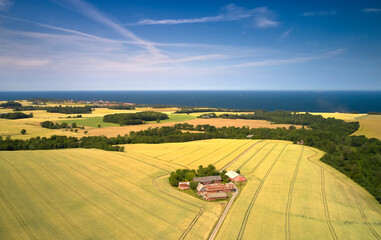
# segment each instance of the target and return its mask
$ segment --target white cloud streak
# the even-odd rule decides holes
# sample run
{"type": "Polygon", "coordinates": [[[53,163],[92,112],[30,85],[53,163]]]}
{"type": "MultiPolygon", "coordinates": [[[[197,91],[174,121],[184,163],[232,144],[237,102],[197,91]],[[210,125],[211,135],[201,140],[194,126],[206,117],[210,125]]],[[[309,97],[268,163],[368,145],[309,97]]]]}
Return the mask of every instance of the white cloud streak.
{"type": "Polygon", "coordinates": [[[381,12],[381,9],[373,8],[366,8],[361,11],[368,13],[381,12]]]}
{"type": "Polygon", "coordinates": [[[254,18],[254,26],[261,28],[276,27],[281,23],[275,20],[275,14],[270,10],[266,7],[260,7],[252,9],[246,9],[242,7],[239,7],[233,4],[231,4],[221,9],[222,13],[216,16],[212,16],[196,18],[178,19],[165,19],[159,20],[145,19],[138,22],[133,25],[170,25],[181,24],[198,23],[217,22],[236,21],[249,18],[254,18]]]}
{"type": "Polygon", "coordinates": [[[283,32],[281,36],[279,37],[283,39],[290,37],[289,36],[293,30],[293,28],[288,29],[287,31],[283,32]]]}
{"type": "Polygon", "coordinates": [[[49,60],[43,59],[29,59],[14,57],[10,57],[0,56],[0,67],[15,68],[32,68],[46,66],[49,62],[49,60]]]}
{"type": "Polygon", "coordinates": [[[9,0],[0,0],[0,11],[7,11],[13,4],[14,3],[9,0]]]}
{"type": "Polygon", "coordinates": [[[306,12],[301,15],[303,16],[333,16],[337,14],[336,10],[334,9],[330,10],[322,11],[310,12],[306,12]]]}
{"type": "Polygon", "coordinates": [[[151,42],[144,40],[136,35],[132,32],[126,29],[120,25],[112,21],[106,17],[91,5],[83,1],[79,0],[66,0],[69,4],[75,8],[75,10],[91,19],[100,23],[114,30],[114,31],[127,38],[130,39],[139,44],[143,47],[155,57],[161,58],[165,57],[155,45],[151,42]]]}

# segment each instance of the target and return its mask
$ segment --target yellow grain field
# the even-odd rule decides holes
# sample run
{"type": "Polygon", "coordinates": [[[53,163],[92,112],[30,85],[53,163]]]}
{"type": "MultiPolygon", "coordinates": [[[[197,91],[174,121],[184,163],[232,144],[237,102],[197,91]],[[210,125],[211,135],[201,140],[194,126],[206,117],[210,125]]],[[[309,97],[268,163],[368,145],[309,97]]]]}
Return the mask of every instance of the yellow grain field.
{"type": "Polygon", "coordinates": [[[381,116],[379,115],[368,115],[364,117],[363,117],[357,120],[360,122],[360,126],[359,130],[354,133],[353,135],[364,135],[369,138],[377,138],[381,140],[381,116]]]}
{"type": "Polygon", "coordinates": [[[217,239],[379,239],[381,231],[381,206],[370,194],[342,174],[318,160],[324,153],[312,148],[293,144],[285,141],[265,140],[238,140],[215,139],[182,143],[125,145],[125,153],[88,149],[76,149],[32,151],[0,152],[0,239],[183,239],[208,239],[227,202],[206,202],[181,192],[171,187],[168,182],[169,173],[179,168],[196,168],[200,165],[215,164],[218,169],[235,170],[239,168],[248,181],[230,210],[217,235],[217,239]]]}

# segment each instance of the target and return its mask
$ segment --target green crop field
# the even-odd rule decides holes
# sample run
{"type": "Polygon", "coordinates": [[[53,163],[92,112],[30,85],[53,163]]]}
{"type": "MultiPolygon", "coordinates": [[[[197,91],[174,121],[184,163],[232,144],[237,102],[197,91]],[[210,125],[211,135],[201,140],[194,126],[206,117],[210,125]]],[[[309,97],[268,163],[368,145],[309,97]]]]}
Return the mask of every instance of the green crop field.
{"type": "Polygon", "coordinates": [[[230,210],[217,236],[220,239],[380,239],[381,225],[381,206],[370,194],[342,174],[318,161],[323,152],[305,146],[295,145],[285,141],[255,140],[229,140],[215,139],[183,143],[126,145],[126,153],[87,149],[76,149],[32,151],[0,152],[0,239],[182,239],[207,239],[224,208],[227,202],[205,202],[172,188],[168,183],[168,174],[178,168],[194,168],[201,164],[205,166],[212,163],[219,169],[227,166],[227,170],[239,169],[249,180],[230,210]]]}
{"type": "Polygon", "coordinates": [[[89,117],[87,118],[78,118],[67,120],[60,120],[60,122],[65,122],[70,124],[75,123],[80,126],[91,127],[97,128],[99,124],[102,127],[119,126],[119,124],[104,122],[103,121],[103,117],[89,117]]]}

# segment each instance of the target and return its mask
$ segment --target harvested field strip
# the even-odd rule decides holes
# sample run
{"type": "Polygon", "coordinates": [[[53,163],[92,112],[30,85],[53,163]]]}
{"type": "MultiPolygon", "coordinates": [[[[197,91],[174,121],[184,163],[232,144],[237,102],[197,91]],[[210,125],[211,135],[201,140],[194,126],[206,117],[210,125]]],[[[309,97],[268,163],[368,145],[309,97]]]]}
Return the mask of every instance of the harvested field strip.
{"type": "Polygon", "coordinates": [[[11,212],[15,218],[16,218],[20,225],[23,229],[30,239],[37,240],[37,239],[28,227],[20,216],[9,201],[8,201],[6,197],[2,192],[0,189],[0,196],[3,201],[11,212]]]}
{"type": "Polygon", "coordinates": [[[326,221],[330,232],[332,237],[332,238],[337,240],[338,238],[332,225],[330,216],[327,202],[327,198],[325,190],[325,175],[324,170],[321,166],[321,186],[323,201],[325,216],[326,221]]]}
{"type": "Polygon", "coordinates": [[[228,163],[223,167],[218,171],[222,171],[229,167],[237,161],[244,155],[257,145],[257,144],[261,142],[262,141],[259,141],[257,142],[252,145],[238,156],[234,159],[228,163]]]}
{"type": "MultiPolygon", "coordinates": [[[[132,205],[141,210],[151,215],[159,220],[164,222],[175,227],[179,227],[181,226],[176,226],[172,223],[163,218],[155,213],[136,204],[135,201],[127,199],[115,191],[96,180],[88,175],[87,175],[73,167],[65,163],[61,162],[59,163],[67,168],[68,168],[94,183],[100,187],[104,189],[112,195],[125,202],[132,205]]],[[[43,168],[47,171],[54,173],[49,169],[43,165],[34,160],[30,159],[33,162],[43,168]]],[[[114,182],[103,176],[102,176],[104,179],[112,183],[114,182]]],[[[93,174],[95,173],[90,173],[93,174]]]]}
{"type": "Polygon", "coordinates": [[[53,209],[58,214],[76,230],[80,234],[86,239],[90,239],[90,237],[70,219],[61,211],[34,186],[29,180],[21,171],[8,161],[6,159],[2,159],[11,166],[23,179],[31,189],[53,209]]]}
{"type": "Polygon", "coordinates": [[[250,215],[251,211],[260,192],[262,188],[264,183],[274,167],[287,146],[286,144],[282,149],[281,151],[273,162],[272,164],[261,181],[259,186],[252,199],[245,213],[240,229],[238,234],[237,239],[243,239],[243,235],[246,227],[247,221],[250,215]]]}
{"type": "Polygon", "coordinates": [[[357,193],[353,193],[354,199],[358,208],[358,209],[360,212],[361,216],[368,227],[369,229],[375,237],[377,239],[381,239],[381,238],[377,232],[373,227],[364,211],[362,206],[360,202],[358,200],[357,193]]]}
{"type": "Polygon", "coordinates": [[[268,146],[268,143],[265,143],[263,146],[258,149],[257,150],[253,155],[244,162],[237,168],[239,170],[243,168],[241,167],[243,167],[257,155],[267,144],[268,146]]]}
{"type": "Polygon", "coordinates": [[[294,172],[293,177],[290,184],[288,197],[285,215],[285,239],[287,239],[287,240],[291,238],[290,234],[290,212],[292,201],[292,197],[294,185],[297,175],[302,157],[303,155],[304,147],[302,147],[302,149],[299,155],[298,161],[294,172]]]}
{"type": "Polygon", "coordinates": [[[251,143],[249,142],[248,142],[243,145],[241,145],[229,153],[218,160],[217,161],[212,164],[215,165],[223,160],[236,152],[240,149],[244,147],[249,144],[251,143]]]}
{"type": "Polygon", "coordinates": [[[263,162],[270,154],[278,145],[279,144],[275,144],[266,154],[255,166],[250,172],[250,174],[253,174],[255,171],[263,162]]]}

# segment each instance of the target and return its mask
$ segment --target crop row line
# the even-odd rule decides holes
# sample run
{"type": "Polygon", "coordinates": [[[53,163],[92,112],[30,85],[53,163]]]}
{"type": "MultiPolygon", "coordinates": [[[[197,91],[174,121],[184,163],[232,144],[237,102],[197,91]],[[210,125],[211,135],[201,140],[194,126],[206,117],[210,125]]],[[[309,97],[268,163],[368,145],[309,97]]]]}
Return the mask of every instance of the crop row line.
{"type": "Polygon", "coordinates": [[[222,148],[226,147],[226,146],[231,144],[232,143],[229,143],[225,144],[218,148],[212,151],[207,153],[207,154],[202,156],[198,158],[197,158],[189,163],[188,164],[188,165],[192,164],[197,161],[216,152],[222,148]]]}
{"type": "Polygon", "coordinates": [[[245,145],[241,145],[233,150],[233,151],[224,156],[212,164],[215,165],[221,161],[237,151],[239,149],[245,146],[246,145],[248,144],[243,144],[245,145]]]}
{"type": "MultiPolygon", "coordinates": [[[[248,148],[238,156],[231,161],[218,171],[222,171],[224,170],[230,166],[237,161],[244,155],[259,143],[263,141],[259,141],[255,143],[248,148]]],[[[251,159],[250,157],[249,159],[251,159]]]]}
{"type": "Polygon", "coordinates": [[[292,202],[293,190],[297,175],[300,165],[301,160],[303,155],[304,147],[302,147],[302,149],[300,153],[293,176],[293,177],[290,183],[288,198],[286,207],[285,218],[285,239],[288,240],[290,239],[290,214],[291,204],[292,202]]]}
{"type": "Polygon", "coordinates": [[[338,238],[331,222],[328,206],[326,193],[325,188],[325,175],[324,168],[321,167],[321,188],[323,200],[324,209],[326,221],[327,224],[330,232],[333,239],[337,240],[338,238]]]}
{"type": "Polygon", "coordinates": [[[0,191],[0,196],[1,198],[12,213],[19,223],[31,240],[32,239],[37,240],[37,239],[33,234],[25,223],[17,212],[13,207],[1,190],[0,191]]]}
{"type": "Polygon", "coordinates": [[[250,174],[253,174],[254,172],[263,162],[270,154],[275,148],[276,146],[277,148],[278,144],[275,144],[266,154],[256,165],[250,172],[250,174]]]}
{"type": "Polygon", "coordinates": [[[268,145],[268,143],[266,143],[261,147],[248,159],[237,168],[239,170],[244,167],[247,163],[255,157],[264,147],[268,145]]]}
{"type": "Polygon", "coordinates": [[[246,211],[238,234],[237,239],[242,239],[246,226],[248,219],[252,209],[261,190],[265,182],[265,181],[270,174],[272,170],[278,161],[280,157],[284,151],[286,149],[287,145],[285,145],[272,164],[261,181],[260,180],[260,184],[257,189],[246,211]]]}
{"type": "Polygon", "coordinates": [[[79,233],[86,239],[92,239],[78,226],[68,217],[52,203],[49,199],[38,190],[22,172],[12,164],[8,161],[4,159],[23,179],[32,190],[44,201],[67,222],[79,233]]]}
{"type": "Polygon", "coordinates": [[[196,223],[202,214],[203,214],[205,206],[207,205],[205,204],[204,204],[197,215],[195,217],[192,221],[187,228],[180,237],[179,240],[181,240],[185,239],[185,238],[192,228],[196,223]]]}

